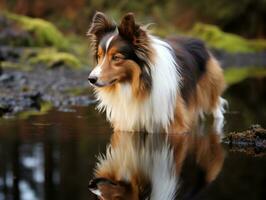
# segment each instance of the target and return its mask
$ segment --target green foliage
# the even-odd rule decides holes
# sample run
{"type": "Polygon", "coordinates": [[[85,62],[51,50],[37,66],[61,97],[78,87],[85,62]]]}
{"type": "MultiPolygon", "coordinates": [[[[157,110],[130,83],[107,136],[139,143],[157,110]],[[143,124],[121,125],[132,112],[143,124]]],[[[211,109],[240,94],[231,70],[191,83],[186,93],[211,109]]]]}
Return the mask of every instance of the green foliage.
{"type": "Polygon", "coordinates": [[[25,16],[15,14],[11,13],[6,13],[5,16],[10,20],[12,20],[16,22],[20,27],[20,28],[24,29],[30,33],[33,37],[33,41],[32,39],[31,44],[33,46],[54,46],[58,48],[66,48],[68,43],[67,41],[59,30],[51,23],[45,20],[37,18],[32,18],[25,16]]]}
{"type": "Polygon", "coordinates": [[[248,37],[256,38],[257,37],[265,37],[266,31],[266,26],[264,18],[266,11],[266,0],[240,0],[236,1],[228,0],[220,0],[216,1],[210,0],[179,0],[179,5],[184,5],[185,7],[183,8],[185,11],[192,10],[194,14],[197,21],[214,24],[218,25],[221,29],[225,31],[243,35],[243,36],[248,37]]]}
{"type": "Polygon", "coordinates": [[[233,68],[226,69],[224,73],[225,77],[225,80],[228,85],[229,85],[240,82],[249,77],[265,77],[266,75],[266,70],[265,68],[251,67],[240,68],[238,67],[231,67],[233,68]]]}
{"type": "Polygon", "coordinates": [[[16,63],[11,61],[2,61],[1,63],[1,67],[4,69],[17,69],[21,70],[26,71],[30,70],[30,67],[28,65],[24,65],[20,63],[16,63]]]}
{"type": "Polygon", "coordinates": [[[136,0],[132,1],[126,0],[118,0],[114,2],[109,0],[92,0],[88,1],[82,0],[68,0],[52,2],[50,0],[43,3],[43,0],[20,1],[10,0],[4,3],[1,8],[2,8],[32,16],[45,17],[53,21],[62,28],[77,31],[81,34],[85,33],[88,26],[88,21],[92,16],[96,10],[111,14],[112,18],[117,19],[127,12],[134,12],[139,19],[146,19],[150,22],[154,22],[161,25],[166,22],[171,26],[175,26],[184,30],[188,30],[196,21],[218,25],[223,30],[227,32],[232,32],[249,38],[266,37],[266,24],[264,19],[266,11],[266,0],[240,0],[236,1],[228,0],[149,0],[136,0]]]}
{"type": "Polygon", "coordinates": [[[264,50],[266,49],[266,40],[248,40],[241,37],[237,35],[229,33],[226,33],[220,30],[217,26],[204,24],[200,23],[197,23],[189,33],[189,34],[193,36],[201,39],[206,42],[210,47],[224,50],[232,53],[239,52],[255,52],[259,51],[264,50]]]}
{"type": "Polygon", "coordinates": [[[73,37],[67,38],[51,23],[42,19],[34,18],[29,17],[6,12],[3,19],[8,21],[2,24],[7,24],[0,28],[6,29],[12,31],[9,36],[7,31],[4,40],[5,41],[4,45],[16,47],[23,48],[23,51],[19,51],[18,56],[20,57],[16,61],[12,60],[7,60],[2,63],[3,68],[14,68],[24,70],[31,70],[36,65],[41,64],[48,68],[51,68],[59,66],[66,66],[74,69],[78,69],[82,66],[87,65],[87,54],[88,48],[84,40],[80,40],[73,37]],[[12,35],[19,36],[14,38],[12,35]],[[70,40],[72,45],[70,47],[70,40]]]}

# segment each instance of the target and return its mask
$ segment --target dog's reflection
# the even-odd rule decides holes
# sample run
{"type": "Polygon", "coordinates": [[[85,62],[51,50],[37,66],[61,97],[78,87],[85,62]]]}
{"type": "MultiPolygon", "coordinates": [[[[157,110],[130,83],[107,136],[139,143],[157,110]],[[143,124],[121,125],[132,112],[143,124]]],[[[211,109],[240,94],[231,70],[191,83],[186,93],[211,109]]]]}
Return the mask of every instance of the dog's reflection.
{"type": "Polygon", "coordinates": [[[110,144],[105,155],[100,155],[98,163],[95,170],[95,179],[91,180],[88,188],[102,200],[163,200],[186,199],[192,199],[207,185],[216,179],[223,165],[224,157],[224,153],[220,141],[220,135],[216,133],[213,128],[209,128],[209,131],[205,131],[198,127],[197,131],[194,131],[189,134],[148,134],[140,133],[118,132],[113,133],[110,144]]]}

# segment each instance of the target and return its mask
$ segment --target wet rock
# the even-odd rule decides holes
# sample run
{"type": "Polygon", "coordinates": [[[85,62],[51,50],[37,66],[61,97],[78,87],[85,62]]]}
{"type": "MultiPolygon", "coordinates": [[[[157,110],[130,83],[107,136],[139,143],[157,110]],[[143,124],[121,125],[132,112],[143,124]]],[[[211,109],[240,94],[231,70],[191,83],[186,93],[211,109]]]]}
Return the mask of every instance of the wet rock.
{"type": "Polygon", "coordinates": [[[246,148],[250,147],[262,150],[266,150],[266,129],[263,128],[259,125],[252,125],[248,130],[240,132],[233,132],[228,134],[223,140],[224,143],[229,145],[230,147],[239,148],[246,148]]]}
{"type": "Polygon", "coordinates": [[[88,72],[86,71],[78,71],[62,68],[51,70],[36,67],[33,71],[28,71],[6,70],[4,74],[0,78],[0,105],[2,105],[1,112],[1,117],[12,116],[19,112],[30,110],[42,110],[42,102],[49,102],[54,107],[65,112],[72,110],[71,106],[87,106],[93,102],[90,93],[85,90],[88,86],[86,79],[88,72]],[[67,92],[72,90],[77,89],[86,92],[81,94],[71,94],[67,92]]]}
{"type": "Polygon", "coordinates": [[[16,30],[13,28],[10,27],[6,28],[0,32],[0,41],[2,45],[19,45],[23,46],[23,45],[31,43],[30,42],[31,38],[30,34],[25,31],[21,30],[16,30]]]}
{"type": "Polygon", "coordinates": [[[8,82],[10,82],[14,80],[14,76],[10,74],[4,74],[0,76],[0,83],[5,84],[8,82]]]}
{"type": "Polygon", "coordinates": [[[17,62],[21,56],[23,52],[23,48],[17,47],[7,46],[3,46],[3,44],[1,44],[0,49],[0,60],[3,61],[12,61],[17,62]]]}
{"type": "Polygon", "coordinates": [[[35,108],[39,110],[40,110],[41,106],[41,94],[38,90],[37,92],[33,92],[24,94],[21,95],[22,103],[24,100],[24,104],[25,103],[27,107],[31,108],[35,108]]]}
{"type": "Polygon", "coordinates": [[[1,117],[7,113],[11,111],[11,107],[10,106],[6,104],[1,104],[0,102],[0,117],[1,117]]]}
{"type": "Polygon", "coordinates": [[[4,116],[3,115],[12,113],[14,114],[25,110],[32,109],[40,110],[41,106],[41,95],[38,93],[33,92],[35,93],[23,94],[18,94],[15,96],[0,97],[0,116],[4,116]]]}
{"type": "Polygon", "coordinates": [[[0,52],[0,74],[1,76],[3,72],[2,67],[2,61],[4,61],[4,57],[3,59],[0,52]]]}
{"type": "Polygon", "coordinates": [[[4,15],[0,15],[0,44],[2,45],[21,46],[25,46],[26,44],[30,44],[31,38],[31,37],[30,33],[20,27],[13,21],[12,21],[5,16],[4,15]]]}

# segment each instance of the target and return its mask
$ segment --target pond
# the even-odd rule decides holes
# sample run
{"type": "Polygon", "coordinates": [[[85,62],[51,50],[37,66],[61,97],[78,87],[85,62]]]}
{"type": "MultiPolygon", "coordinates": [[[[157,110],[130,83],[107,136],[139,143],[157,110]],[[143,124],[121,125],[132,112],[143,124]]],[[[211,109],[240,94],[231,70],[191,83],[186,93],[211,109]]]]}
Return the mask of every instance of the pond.
{"type": "MultiPolygon", "coordinates": [[[[98,156],[106,153],[106,146],[116,137],[120,138],[116,144],[117,148],[124,149],[124,158],[123,163],[111,163],[118,167],[117,171],[122,169],[129,174],[131,166],[125,165],[127,156],[140,156],[140,151],[145,152],[147,156],[145,162],[149,169],[142,169],[147,171],[152,170],[154,161],[149,162],[156,153],[160,152],[166,147],[175,160],[177,170],[173,179],[177,181],[178,192],[180,199],[266,199],[266,156],[252,155],[232,149],[220,143],[222,135],[215,132],[210,124],[196,130],[194,135],[182,136],[169,135],[167,140],[165,135],[155,134],[149,135],[145,134],[113,133],[104,116],[95,111],[94,105],[86,107],[73,107],[74,112],[61,112],[53,109],[45,115],[33,116],[23,119],[16,118],[10,119],[4,119],[0,121],[0,200],[8,200],[13,199],[24,200],[47,199],[51,200],[55,199],[74,200],[97,199],[88,189],[89,182],[92,179],[98,156]]],[[[234,131],[246,130],[251,124],[261,124],[264,128],[266,124],[266,94],[265,90],[266,78],[248,79],[239,84],[234,85],[229,88],[225,95],[230,104],[229,111],[225,114],[226,122],[224,128],[224,134],[234,131]]],[[[166,184],[163,177],[161,180],[153,179],[162,185],[166,184]]],[[[132,163],[135,167],[140,167],[141,163],[132,163]]],[[[102,170],[100,165],[97,170],[102,170]]],[[[165,163],[171,163],[166,159],[165,163]]],[[[159,190],[163,190],[163,186],[159,190]]]]}

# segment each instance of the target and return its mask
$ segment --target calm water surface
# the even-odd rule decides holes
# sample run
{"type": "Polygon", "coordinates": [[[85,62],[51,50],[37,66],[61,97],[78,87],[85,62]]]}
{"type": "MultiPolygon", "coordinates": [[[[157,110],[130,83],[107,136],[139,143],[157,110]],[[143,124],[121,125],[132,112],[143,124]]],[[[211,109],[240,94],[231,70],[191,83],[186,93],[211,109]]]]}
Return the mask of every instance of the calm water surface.
{"type": "MultiPolygon", "coordinates": [[[[97,199],[88,189],[88,181],[92,178],[97,156],[101,153],[105,153],[106,147],[110,142],[111,137],[114,136],[111,129],[103,116],[98,114],[93,105],[89,107],[75,107],[76,112],[65,113],[53,110],[44,115],[30,117],[26,119],[12,119],[0,121],[0,200],[19,199],[23,200],[48,199],[80,200],[97,199]]],[[[191,150],[186,153],[179,170],[182,181],[180,192],[182,199],[219,199],[223,200],[232,199],[256,199],[266,199],[266,157],[249,155],[243,152],[231,151],[226,147],[219,144],[219,136],[207,128],[197,136],[189,138],[185,142],[181,139],[171,144],[176,151],[181,147],[180,142],[191,146],[191,150]],[[215,158],[216,168],[211,164],[205,164],[209,158],[215,158]],[[202,155],[198,155],[204,144],[207,149],[202,155]],[[205,161],[195,162],[198,157],[206,157],[205,161]],[[207,184],[204,177],[211,177],[207,184]],[[203,166],[199,172],[197,164],[203,166]],[[198,195],[192,197],[194,193],[198,195]]],[[[251,124],[258,123],[266,127],[266,104],[265,79],[258,79],[243,82],[228,89],[225,95],[230,103],[229,111],[226,115],[226,123],[224,129],[225,134],[231,131],[246,130],[251,124]]],[[[158,136],[149,135],[147,140],[156,140],[158,136]]],[[[131,140],[139,140],[139,136],[131,140]]],[[[128,137],[127,134],[121,137],[128,137]]]]}

